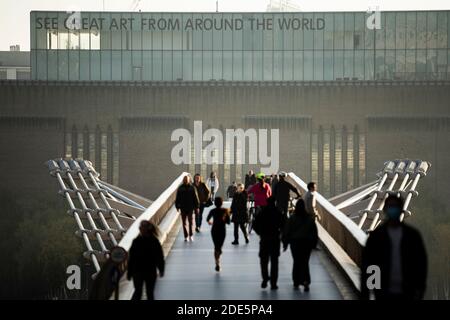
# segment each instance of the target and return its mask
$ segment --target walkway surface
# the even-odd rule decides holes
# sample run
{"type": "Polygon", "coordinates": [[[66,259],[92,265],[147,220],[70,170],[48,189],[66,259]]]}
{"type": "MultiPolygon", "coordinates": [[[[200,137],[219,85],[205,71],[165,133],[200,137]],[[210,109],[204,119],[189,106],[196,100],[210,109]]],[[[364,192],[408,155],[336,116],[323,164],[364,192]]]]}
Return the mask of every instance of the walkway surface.
{"type": "MultiPolygon", "coordinates": [[[[228,225],[222,257],[222,269],[219,273],[214,270],[213,244],[210,232],[210,226],[203,221],[202,232],[195,235],[194,242],[184,242],[184,237],[181,228],[177,238],[167,258],[165,277],[158,279],[155,290],[155,299],[162,300],[168,299],[179,300],[258,300],[327,299],[342,299],[340,292],[321,261],[316,251],[313,252],[310,262],[310,266],[312,282],[310,288],[310,292],[305,292],[301,289],[297,291],[293,289],[291,277],[292,259],[289,249],[281,254],[279,264],[278,290],[270,290],[270,284],[267,289],[260,289],[261,278],[258,253],[259,243],[259,237],[253,232],[250,236],[250,243],[246,244],[240,232],[240,245],[232,246],[233,236],[233,224],[228,225]]],[[[205,209],[204,220],[209,210],[205,209]]]]}

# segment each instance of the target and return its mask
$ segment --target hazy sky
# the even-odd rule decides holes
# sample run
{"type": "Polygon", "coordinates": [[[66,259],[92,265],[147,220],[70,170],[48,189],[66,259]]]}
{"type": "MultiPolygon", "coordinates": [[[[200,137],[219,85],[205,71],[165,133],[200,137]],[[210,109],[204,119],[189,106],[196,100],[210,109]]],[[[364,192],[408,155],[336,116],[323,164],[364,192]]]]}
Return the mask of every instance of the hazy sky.
{"type": "MultiPolygon", "coordinates": [[[[33,10],[41,10],[66,11],[70,10],[89,11],[102,11],[103,7],[107,11],[131,11],[134,3],[139,2],[136,11],[175,11],[179,12],[200,11],[215,11],[216,5],[216,0],[98,0],[0,0],[0,50],[9,50],[9,46],[13,44],[19,44],[22,50],[29,50],[29,12],[33,10]]],[[[290,2],[300,6],[302,11],[365,11],[370,7],[378,6],[381,11],[398,10],[450,10],[450,0],[444,0],[356,0],[291,0],[290,2]]],[[[270,0],[219,0],[219,12],[253,11],[258,12],[265,11],[270,0]]]]}

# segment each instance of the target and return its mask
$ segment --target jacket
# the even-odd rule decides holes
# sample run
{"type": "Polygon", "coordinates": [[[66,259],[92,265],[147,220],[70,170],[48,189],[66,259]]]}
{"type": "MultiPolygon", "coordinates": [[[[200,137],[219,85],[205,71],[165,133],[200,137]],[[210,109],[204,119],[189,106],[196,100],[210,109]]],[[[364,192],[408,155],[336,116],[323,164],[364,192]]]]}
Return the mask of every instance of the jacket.
{"type": "Polygon", "coordinates": [[[308,214],[300,215],[295,213],[288,219],[284,227],[282,239],[285,247],[289,244],[296,242],[311,248],[315,248],[317,244],[318,240],[318,230],[316,225],[315,220],[312,216],[308,214]]]}
{"type": "Polygon", "coordinates": [[[291,191],[297,194],[297,196],[301,196],[300,195],[297,189],[290,183],[284,180],[279,180],[281,181],[277,182],[273,191],[274,196],[276,200],[278,208],[279,207],[287,207],[290,197],[290,191],[291,191]]]}
{"type": "Polygon", "coordinates": [[[213,179],[209,178],[208,178],[206,183],[208,187],[212,194],[213,193],[217,193],[218,189],[219,189],[219,180],[216,178],[213,179]]]}
{"type": "Polygon", "coordinates": [[[253,223],[253,228],[257,234],[261,237],[261,241],[270,240],[268,241],[276,240],[280,240],[281,229],[284,223],[284,219],[282,214],[276,206],[272,205],[266,206],[257,214],[253,223]]]}
{"type": "Polygon", "coordinates": [[[237,186],[235,185],[230,185],[227,189],[227,197],[229,198],[233,198],[233,197],[237,191],[237,186]]]}
{"type": "Polygon", "coordinates": [[[245,191],[235,193],[231,204],[232,220],[230,221],[237,223],[247,223],[248,221],[248,212],[247,205],[248,195],[246,191],[244,190],[245,191]]]}
{"type": "Polygon", "coordinates": [[[158,239],[153,236],[144,236],[140,235],[134,239],[129,251],[128,270],[128,277],[130,278],[136,275],[143,275],[147,274],[152,276],[156,276],[156,271],[158,268],[162,275],[164,272],[165,265],[162,247],[158,239]]]}
{"type": "Polygon", "coordinates": [[[175,203],[175,207],[180,210],[184,213],[192,213],[194,209],[198,209],[200,204],[198,196],[195,187],[191,184],[186,185],[182,184],[177,191],[175,203]]]}
{"type": "Polygon", "coordinates": [[[251,186],[257,183],[255,174],[251,175],[251,176],[247,174],[246,173],[245,180],[245,189],[247,189],[251,186]]]}
{"type": "Polygon", "coordinates": [[[210,197],[211,193],[209,189],[205,183],[204,182],[200,182],[198,186],[195,183],[194,186],[196,189],[200,204],[201,203],[206,203],[207,201],[210,197]]]}
{"type": "Polygon", "coordinates": [[[255,184],[249,188],[248,193],[252,193],[254,196],[255,207],[262,206],[266,206],[267,204],[267,199],[272,195],[272,191],[270,185],[266,183],[265,182],[263,188],[260,183],[256,183],[258,184],[255,184]]]}
{"type": "MultiPolygon", "coordinates": [[[[426,288],[427,266],[427,257],[423,241],[419,232],[414,228],[405,224],[401,224],[402,232],[402,236],[400,244],[401,255],[402,285],[404,297],[408,299],[422,299],[426,288]]],[[[371,274],[367,272],[367,268],[372,265],[377,265],[380,269],[381,274],[380,280],[381,282],[380,289],[374,289],[376,299],[382,299],[386,296],[389,285],[391,262],[391,241],[388,232],[388,227],[386,222],[369,234],[362,256],[361,279],[361,299],[369,299],[369,292],[366,284],[368,278],[371,274]]]]}

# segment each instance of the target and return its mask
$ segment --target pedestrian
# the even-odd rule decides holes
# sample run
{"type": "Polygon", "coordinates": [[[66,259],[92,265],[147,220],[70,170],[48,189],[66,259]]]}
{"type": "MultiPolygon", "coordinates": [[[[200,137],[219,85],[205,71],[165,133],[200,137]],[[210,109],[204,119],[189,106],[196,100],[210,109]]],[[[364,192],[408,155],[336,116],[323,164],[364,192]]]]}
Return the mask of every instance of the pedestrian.
{"type": "Polygon", "coordinates": [[[228,209],[222,207],[223,203],[223,199],[220,197],[216,197],[214,201],[215,208],[210,211],[206,219],[208,224],[212,225],[211,232],[212,237],[214,245],[215,271],[219,272],[221,270],[220,259],[222,252],[222,246],[223,246],[226,234],[226,224],[230,224],[230,214],[228,209]]]}
{"type": "Polygon", "coordinates": [[[278,175],[276,174],[272,174],[272,182],[271,187],[274,192],[276,186],[279,181],[278,175]]]}
{"type": "Polygon", "coordinates": [[[282,214],[275,205],[275,201],[274,197],[267,198],[267,205],[263,207],[259,214],[257,215],[253,224],[253,228],[260,237],[260,243],[259,252],[261,272],[263,280],[261,284],[261,288],[266,288],[269,281],[270,280],[272,290],[278,289],[277,283],[278,277],[278,261],[280,253],[281,233],[281,229],[284,222],[282,214]],[[270,277],[269,274],[269,261],[270,263],[270,277]]]}
{"type": "Polygon", "coordinates": [[[145,283],[147,298],[149,300],[154,300],[154,295],[153,293],[157,277],[157,269],[161,278],[164,276],[165,263],[162,248],[157,236],[157,230],[154,224],[146,220],[145,220],[140,223],[140,234],[133,241],[129,251],[127,274],[127,279],[129,280],[133,279],[133,282],[135,290],[132,297],[132,300],[141,300],[144,282],[145,283]]]}
{"type": "Polygon", "coordinates": [[[233,197],[237,190],[237,185],[235,181],[233,181],[231,185],[227,188],[227,195],[226,195],[228,199],[233,199],[233,197]]]}
{"type": "Polygon", "coordinates": [[[369,283],[372,285],[379,281],[378,286],[374,286],[374,290],[375,299],[380,300],[416,300],[423,299],[426,287],[427,269],[427,256],[424,244],[419,231],[411,226],[404,223],[401,219],[404,204],[403,200],[396,194],[391,194],[386,198],[383,210],[387,219],[380,226],[370,233],[363,251],[362,257],[361,276],[361,299],[370,299],[370,294],[369,283]],[[374,266],[378,268],[378,275],[368,268],[374,266]]]}
{"type": "Polygon", "coordinates": [[[219,181],[216,176],[216,174],[215,172],[211,172],[210,177],[208,178],[206,183],[211,193],[212,200],[213,198],[214,200],[219,189],[219,181]]]}
{"type": "Polygon", "coordinates": [[[305,291],[309,291],[311,280],[309,266],[309,261],[312,249],[316,247],[318,240],[318,232],[315,220],[311,215],[306,212],[304,200],[300,199],[296,202],[295,212],[288,220],[285,225],[282,238],[284,251],[290,246],[293,262],[292,276],[294,289],[298,290],[300,285],[303,285],[305,291]]]}
{"type": "Polygon", "coordinates": [[[318,211],[316,201],[317,203],[316,198],[317,184],[314,182],[309,182],[307,186],[308,191],[304,194],[303,199],[305,203],[305,207],[307,212],[308,213],[319,220],[320,222],[321,218],[321,217],[318,211]]]}
{"type": "Polygon", "coordinates": [[[276,204],[280,211],[288,218],[288,209],[290,198],[290,193],[291,191],[296,194],[297,197],[301,197],[299,191],[290,183],[286,179],[287,174],[284,172],[279,172],[279,181],[276,185],[274,190],[273,188],[273,193],[276,200],[276,204]]]}
{"type": "Polygon", "coordinates": [[[254,198],[254,203],[256,210],[257,214],[259,212],[261,208],[266,206],[267,204],[267,199],[272,196],[272,192],[271,188],[269,184],[265,182],[265,176],[262,172],[257,175],[257,181],[259,182],[249,187],[250,188],[246,191],[250,194],[253,194],[254,198]]]}
{"type": "Polygon", "coordinates": [[[206,204],[209,199],[211,195],[211,193],[209,189],[205,183],[204,184],[203,179],[201,175],[197,173],[194,177],[194,186],[197,192],[197,193],[199,200],[199,210],[198,214],[195,215],[196,221],[196,232],[200,232],[201,231],[201,227],[203,216],[204,209],[206,206],[206,204]]]}
{"type": "Polygon", "coordinates": [[[183,229],[185,241],[194,241],[193,235],[194,231],[194,211],[197,215],[199,212],[199,207],[200,203],[195,187],[191,183],[191,176],[184,176],[182,185],[178,188],[176,196],[175,205],[176,209],[180,212],[182,220],[183,229]]]}
{"type": "Polygon", "coordinates": [[[256,177],[253,171],[251,170],[249,170],[248,174],[246,174],[245,178],[245,182],[244,186],[247,191],[248,189],[248,188],[256,183],[257,181],[256,177]]]}
{"type": "Polygon", "coordinates": [[[248,222],[248,210],[247,205],[248,195],[242,183],[237,185],[237,192],[234,194],[231,206],[231,210],[232,216],[231,220],[234,224],[234,241],[231,243],[234,245],[239,245],[239,228],[241,229],[245,239],[246,243],[250,243],[249,242],[246,225],[248,222]]]}

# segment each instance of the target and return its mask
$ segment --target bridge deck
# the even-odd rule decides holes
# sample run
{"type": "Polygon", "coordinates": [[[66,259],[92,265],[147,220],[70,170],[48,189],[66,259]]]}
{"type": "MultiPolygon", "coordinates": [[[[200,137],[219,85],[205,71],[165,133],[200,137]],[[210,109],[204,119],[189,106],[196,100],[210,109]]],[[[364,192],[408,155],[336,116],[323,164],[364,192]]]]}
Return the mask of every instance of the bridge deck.
{"type": "Polygon", "coordinates": [[[166,272],[165,277],[158,280],[155,290],[155,299],[196,300],[226,300],[235,299],[239,300],[280,299],[286,300],[297,299],[342,299],[341,294],[319,258],[317,252],[313,252],[310,262],[310,266],[312,282],[309,292],[297,291],[293,289],[291,277],[292,259],[290,251],[282,252],[280,257],[279,270],[278,290],[270,290],[270,284],[267,289],[260,289],[261,279],[258,252],[259,237],[252,233],[250,237],[250,243],[246,245],[241,233],[239,246],[233,246],[233,225],[228,226],[222,257],[222,269],[219,273],[214,270],[213,243],[211,237],[209,225],[204,223],[202,227],[203,231],[195,236],[194,242],[185,242],[181,229],[166,262],[166,272]]]}

